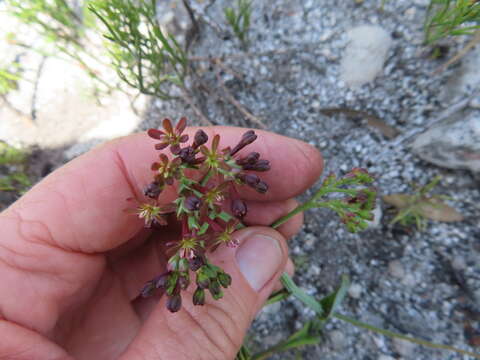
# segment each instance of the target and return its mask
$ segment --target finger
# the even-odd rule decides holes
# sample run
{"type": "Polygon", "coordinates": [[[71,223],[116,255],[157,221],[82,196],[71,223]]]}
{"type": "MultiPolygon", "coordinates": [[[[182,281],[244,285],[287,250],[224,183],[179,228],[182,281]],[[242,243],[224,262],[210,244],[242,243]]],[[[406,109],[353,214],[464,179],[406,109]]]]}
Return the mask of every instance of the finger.
{"type": "MultiPolygon", "coordinates": [[[[134,236],[142,226],[139,220],[122,211],[128,206],[124,199],[134,196],[141,197],[143,187],[151,181],[152,175],[150,165],[159,155],[153,148],[154,141],[142,133],[119,139],[94,150],[80,157],[51,174],[6,211],[6,215],[16,214],[18,221],[42,224],[32,236],[40,240],[68,250],[88,253],[105,251],[116,247],[134,236]]],[[[265,181],[269,182],[270,188],[265,196],[251,193],[246,195],[257,199],[270,200],[288,199],[300,193],[313,184],[321,172],[322,162],[320,154],[311,146],[302,142],[271,133],[259,131],[259,140],[253,144],[251,149],[262,152],[262,156],[269,159],[272,164],[272,169],[264,174],[265,181]],[[285,176],[285,174],[296,174],[299,176],[285,176]]],[[[222,133],[222,144],[228,145],[235,144],[245,130],[231,127],[206,128],[211,133],[222,133]]],[[[165,191],[164,200],[173,200],[175,194],[165,191]]],[[[191,128],[190,134],[196,129],[191,128]]]]}
{"type": "Polygon", "coordinates": [[[121,359],[125,360],[148,359],[156,359],[160,353],[166,359],[176,359],[180,360],[195,359],[221,360],[234,358],[242,343],[248,328],[256,313],[262,306],[272,291],[287,263],[287,253],[286,242],[281,234],[272,229],[263,227],[249,227],[234,233],[241,245],[235,249],[224,247],[210,255],[210,260],[224,269],[232,278],[232,283],[221,300],[216,301],[209,298],[204,306],[194,306],[191,302],[191,295],[184,294],[182,309],[173,315],[165,309],[165,301],[163,297],[158,304],[153,303],[145,304],[152,310],[139,334],[126,350],[121,359]]]}

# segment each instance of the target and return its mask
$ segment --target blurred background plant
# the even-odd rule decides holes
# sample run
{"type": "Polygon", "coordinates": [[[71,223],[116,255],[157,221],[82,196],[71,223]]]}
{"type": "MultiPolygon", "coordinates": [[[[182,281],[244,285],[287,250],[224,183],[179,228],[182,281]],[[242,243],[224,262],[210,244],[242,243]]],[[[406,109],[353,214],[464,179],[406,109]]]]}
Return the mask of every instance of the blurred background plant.
{"type": "Polygon", "coordinates": [[[445,222],[455,222],[463,220],[463,216],[443,201],[451,199],[447,196],[436,194],[430,194],[440,182],[442,176],[437,176],[426,185],[416,188],[414,194],[395,194],[383,196],[383,200],[396,208],[396,214],[391,221],[391,225],[398,223],[403,226],[408,227],[416,226],[418,230],[423,231],[426,229],[429,220],[445,222]]]}
{"type": "Polygon", "coordinates": [[[173,84],[184,89],[187,72],[187,56],[173,36],[165,33],[158,23],[156,15],[156,0],[94,0],[89,2],[89,8],[92,12],[105,26],[106,30],[105,37],[108,41],[107,46],[113,66],[121,80],[130,86],[137,89],[143,94],[152,95],[162,99],[170,99],[174,97],[164,86],[168,84],[173,84]]]}
{"type": "Polygon", "coordinates": [[[425,44],[432,45],[436,43],[440,40],[450,36],[471,35],[480,28],[480,3],[476,0],[431,0],[427,11],[427,15],[425,25],[425,44]]]}
{"type": "Polygon", "coordinates": [[[252,4],[251,0],[238,0],[235,8],[229,7],[224,8],[224,14],[228,24],[229,24],[233,31],[235,35],[240,41],[245,50],[248,46],[248,34],[250,26],[250,22],[252,10],[252,4]]]}
{"type": "Polygon", "coordinates": [[[27,174],[27,165],[28,155],[25,151],[10,145],[3,141],[0,141],[0,167],[8,169],[0,172],[6,175],[0,176],[0,191],[8,192],[12,192],[18,195],[22,194],[32,186],[31,180],[27,174]]]}
{"type": "MultiPolygon", "coordinates": [[[[115,84],[111,84],[105,73],[106,64],[102,55],[102,44],[95,31],[96,25],[95,17],[88,9],[88,0],[83,1],[51,0],[6,0],[7,11],[25,24],[35,29],[42,37],[43,43],[34,45],[21,43],[17,43],[17,45],[34,49],[43,55],[58,56],[63,56],[73,61],[83,69],[93,81],[95,85],[96,92],[100,93],[105,92],[109,93],[116,88],[115,84]]],[[[9,41],[15,43],[14,37],[9,41]]]]}

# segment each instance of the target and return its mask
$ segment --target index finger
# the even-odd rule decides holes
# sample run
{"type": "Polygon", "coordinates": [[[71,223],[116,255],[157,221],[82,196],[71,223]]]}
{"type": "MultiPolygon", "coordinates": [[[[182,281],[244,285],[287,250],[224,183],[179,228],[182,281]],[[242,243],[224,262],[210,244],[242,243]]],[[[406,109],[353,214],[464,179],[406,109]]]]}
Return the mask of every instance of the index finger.
{"type": "MultiPolygon", "coordinates": [[[[142,228],[143,224],[137,217],[125,213],[124,209],[130,205],[125,200],[133,196],[141,200],[144,186],[152,181],[151,163],[157,159],[159,152],[153,149],[154,140],[149,138],[146,133],[139,133],[112,141],[77,158],[51,174],[0,215],[0,222],[5,232],[15,234],[23,226],[22,236],[54,245],[67,250],[88,253],[103,252],[114,248],[127,241],[142,228]]],[[[279,135],[263,131],[257,131],[259,139],[248,148],[259,152],[272,163],[272,170],[261,175],[269,185],[269,190],[265,196],[266,200],[277,200],[286,199],[300,194],[315,182],[322,170],[322,159],[317,150],[305,143],[279,135]]],[[[219,133],[222,138],[221,145],[235,145],[246,129],[227,127],[214,127],[205,129],[208,134],[219,133]]],[[[186,132],[193,136],[195,129],[189,128],[186,132]]],[[[172,193],[165,192],[162,196],[171,197],[172,193]]]]}

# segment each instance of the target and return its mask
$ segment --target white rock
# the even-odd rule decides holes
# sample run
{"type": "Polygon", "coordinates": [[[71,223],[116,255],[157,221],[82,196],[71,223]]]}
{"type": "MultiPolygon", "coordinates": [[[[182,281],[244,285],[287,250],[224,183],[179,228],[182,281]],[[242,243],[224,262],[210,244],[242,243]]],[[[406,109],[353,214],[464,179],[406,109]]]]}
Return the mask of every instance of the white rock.
{"type": "Polygon", "coordinates": [[[408,341],[396,338],[394,339],[393,340],[393,345],[396,351],[401,355],[406,358],[410,358],[415,348],[415,344],[408,341]]]}
{"type": "Polygon", "coordinates": [[[392,357],[387,355],[381,354],[378,358],[378,360],[396,360],[392,357]]]}
{"type": "Polygon", "coordinates": [[[361,296],[363,290],[362,286],[356,283],[353,283],[348,290],[348,292],[349,296],[355,299],[359,299],[361,296]]]}
{"type": "Polygon", "coordinates": [[[400,279],[404,278],[405,274],[405,271],[403,266],[399,260],[392,260],[388,265],[388,270],[391,276],[400,279]]]}
{"type": "Polygon", "coordinates": [[[367,25],[363,25],[351,29],[347,34],[350,40],[344,52],[341,62],[341,74],[340,78],[347,84],[352,87],[358,87],[369,82],[373,81],[382,69],[392,42],[390,35],[382,27],[367,25]]]}
{"type": "Polygon", "coordinates": [[[433,127],[417,137],[412,146],[413,151],[423,159],[439,166],[454,169],[468,169],[474,172],[480,172],[480,114],[476,111],[465,111],[443,123],[433,127]]]}
{"type": "Polygon", "coordinates": [[[329,336],[332,343],[334,349],[339,350],[345,347],[346,345],[346,339],[345,334],[338,330],[334,330],[329,333],[329,336]]]}

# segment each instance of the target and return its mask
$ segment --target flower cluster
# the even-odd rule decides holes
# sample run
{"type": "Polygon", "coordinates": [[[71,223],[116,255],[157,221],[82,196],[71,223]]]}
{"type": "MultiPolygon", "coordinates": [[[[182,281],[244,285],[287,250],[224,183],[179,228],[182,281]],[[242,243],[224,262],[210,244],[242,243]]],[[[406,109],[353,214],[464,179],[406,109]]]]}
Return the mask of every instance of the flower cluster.
{"type": "Polygon", "coordinates": [[[193,304],[201,305],[205,304],[206,290],[216,301],[223,296],[222,288],[227,288],[231,282],[231,277],[220,268],[209,261],[207,257],[208,253],[223,245],[234,247],[239,244],[232,234],[241,226],[240,220],[246,215],[248,210],[246,202],[239,196],[238,186],[249,186],[261,194],[268,192],[268,186],[256,173],[270,170],[270,163],[254,151],[241,156],[239,152],[258,138],[253,130],[246,131],[237,144],[232,148],[228,147],[220,149],[220,135],[214,135],[210,147],[206,145],[209,139],[208,135],[201,129],[196,132],[190,145],[186,145],[190,137],[184,133],[187,123],[184,117],[174,127],[169,119],[163,120],[163,130],[150,129],[147,134],[160,142],[155,145],[156,150],[170,150],[171,156],[161,153],[158,161],[153,163],[151,168],[154,173],[153,181],[145,187],[144,194],[149,200],[137,205],[136,214],[145,221],[147,227],[167,225],[167,215],[174,215],[181,226],[181,235],[178,240],[166,244],[169,258],[166,272],[148,282],[141,291],[142,296],[148,296],[158,289],[162,289],[167,296],[167,307],[172,313],[180,310],[182,302],[182,290],[186,290],[194,280],[196,287],[193,296],[193,304]],[[170,204],[160,205],[158,198],[165,188],[173,185],[177,193],[176,199],[170,204]]]}

